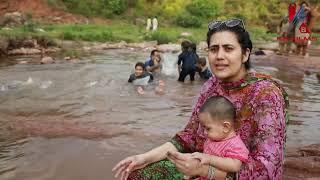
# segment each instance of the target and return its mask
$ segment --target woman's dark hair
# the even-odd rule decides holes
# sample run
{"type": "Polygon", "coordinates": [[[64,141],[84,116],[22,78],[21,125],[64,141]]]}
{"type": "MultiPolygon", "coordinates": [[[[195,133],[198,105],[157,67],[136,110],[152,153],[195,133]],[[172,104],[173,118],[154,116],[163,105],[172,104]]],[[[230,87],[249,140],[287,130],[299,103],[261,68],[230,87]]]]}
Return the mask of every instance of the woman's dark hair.
{"type": "Polygon", "coordinates": [[[304,3],[308,8],[309,6],[309,5],[306,1],[302,1],[300,4],[300,8],[304,3]]]}
{"type": "MultiPolygon", "coordinates": [[[[247,49],[249,49],[251,53],[252,47],[252,42],[250,38],[250,36],[248,32],[242,28],[238,26],[233,27],[229,27],[224,24],[221,24],[219,27],[208,31],[207,36],[207,43],[209,48],[210,46],[210,40],[213,34],[217,33],[218,32],[228,31],[233,32],[236,36],[240,45],[241,45],[242,52],[245,53],[247,49]]],[[[248,59],[244,64],[247,70],[251,68],[250,57],[250,53],[248,59]]]]}
{"type": "Polygon", "coordinates": [[[138,62],[135,64],[135,68],[139,66],[142,67],[143,70],[145,70],[145,64],[142,62],[138,62]]]}

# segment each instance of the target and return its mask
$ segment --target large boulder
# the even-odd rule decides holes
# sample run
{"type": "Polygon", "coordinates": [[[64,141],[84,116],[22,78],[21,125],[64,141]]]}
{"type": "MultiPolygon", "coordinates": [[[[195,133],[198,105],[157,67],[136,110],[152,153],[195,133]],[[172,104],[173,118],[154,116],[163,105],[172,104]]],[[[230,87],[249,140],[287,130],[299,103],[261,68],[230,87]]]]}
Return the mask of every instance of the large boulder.
{"type": "Polygon", "coordinates": [[[12,27],[14,27],[23,25],[26,21],[26,17],[22,14],[19,12],[11,12],[13,13],[9,13],[3,14],[5,15],[1,18],[0,23],[1,26],[12,27]]]}
{"type": "Polygon", "coordinates": [[[7,50],[9,45],[8,39],[4,37],[0,36],[0,56],[3,55],[7,54],[7,50]]]}

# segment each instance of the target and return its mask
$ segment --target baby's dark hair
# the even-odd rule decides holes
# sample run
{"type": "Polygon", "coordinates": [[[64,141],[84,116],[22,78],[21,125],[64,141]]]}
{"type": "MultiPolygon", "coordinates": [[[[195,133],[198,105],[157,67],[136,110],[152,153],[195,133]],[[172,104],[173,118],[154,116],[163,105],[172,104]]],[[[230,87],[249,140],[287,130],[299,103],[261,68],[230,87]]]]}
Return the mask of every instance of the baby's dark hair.
{"type": "Polygon", "coordinates": [[[222,96],[214,96],[209,98],[208,98],[200,109],[200,113],[204,112],[208,112],[213,119],[226,120],[232,123],[233,125],[236,115],[235,109],[232,103],[226,98],[222,96]]]}
{"type": "Polygon", "coordinates": [[[198,62],[197,60],[197,64],[201,65],[202,66],[206,66],[206,58],[204,57],[199,57],[198,62]]]}
{"type": "Polygon", "coordinates": [[[135,68],[139,66],[142,67],[143,70],[145,70],[145,64],[142,62],[138,62],[135,64],[135,68]]]}

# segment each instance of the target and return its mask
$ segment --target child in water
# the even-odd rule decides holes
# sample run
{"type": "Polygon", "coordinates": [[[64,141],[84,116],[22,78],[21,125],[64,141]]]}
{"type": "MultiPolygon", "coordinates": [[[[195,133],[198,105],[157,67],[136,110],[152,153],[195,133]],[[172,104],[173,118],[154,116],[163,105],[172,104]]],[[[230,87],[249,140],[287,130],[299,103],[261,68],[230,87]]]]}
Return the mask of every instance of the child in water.
{"type": "MultiPolygon", "coordinates": [[[[135,73],[131,74],[128,80],[129,83],[133,83],[136,87],[137,85],[137,90],[138,94],[142,95],[146,92],[144,92],[144,87],[153,82],[153,75],[145,70],[145,66],[143,62],[137,62],[135,66],[135,73]]],[[[163,94],[164,90],[163,92],[164,82],[160,80],[159,81],[158,85],[156,88],[156,93],[161,94],[163,94]]]]}
{"type": "MultiPolygon", "coordinates": [[[[241,165],[247,161],[249,152],[239,135],[237,135],[234,128],[235,122],[234,123],[235,115],[235,109],[230,101],[225,98],[221,96],[216,96],[208,99],[201,108],[199,116],[201,125],[204,129],[204,134],[206,139],[204,143],[204,149],[202,153],[197,152],[192,154],[192,157],[197,159],[203,164],[209,165],[209,172],[208,177],[200,177],[200,180],[204,180],[208,178],[214,174],[215,168],[227,172],[236,172],[240,171],[241,165]]],[[[186,179],[190,179],[187,176],[186,179]]]]}
{"type": "Polygon", "coordinates": [[[194,81],[195,71],[195,65],[197,61],[197,55],[192,47],[190,42],[188,41],[183,41],[181,44],[181,48],[182,52],[179,54],[178,59],[178,63],[177,61],[178,66],[178,70],[179,76],[178,81],[183,82],[188,75],[190,76],[190,80],[191,82],[194,81]]]}
{"type": "Polygon", "coordinates": [[[209,79],[212,75],[212,74],[208,68],[207,66],[206,68],[206,58],[204,57],[200,57],[197,62],[196,65],[196,71],[198,72],[201,79],[205,79],[205,80],[209,79]]]}

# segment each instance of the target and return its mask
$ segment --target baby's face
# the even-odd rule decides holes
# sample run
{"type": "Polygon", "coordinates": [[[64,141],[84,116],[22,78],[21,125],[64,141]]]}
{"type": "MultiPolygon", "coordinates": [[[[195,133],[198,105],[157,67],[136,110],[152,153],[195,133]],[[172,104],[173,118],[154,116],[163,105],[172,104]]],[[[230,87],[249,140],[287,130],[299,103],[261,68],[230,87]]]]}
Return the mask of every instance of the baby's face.
{"type": "Polygon", "coordinates": [[[135,74],[136,76],[140,76],[143,75],[144,71],[144,70],[141,66],[137,66],[135,69],[135,74]]]}
{"type": "Polygon", "coordinates": [[[225,123],[221,120],[217,119],[213,119],[208,112],[203,112],[199,114],[200,122],[202,125],[203,126],[205,135],[212,140],[216,141],[220,141],[226,138],[228,135],[229,134],[224,131],[226,130],[223,123],[225,123]]]}

